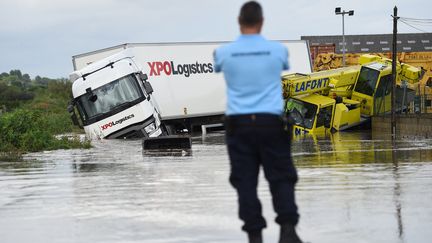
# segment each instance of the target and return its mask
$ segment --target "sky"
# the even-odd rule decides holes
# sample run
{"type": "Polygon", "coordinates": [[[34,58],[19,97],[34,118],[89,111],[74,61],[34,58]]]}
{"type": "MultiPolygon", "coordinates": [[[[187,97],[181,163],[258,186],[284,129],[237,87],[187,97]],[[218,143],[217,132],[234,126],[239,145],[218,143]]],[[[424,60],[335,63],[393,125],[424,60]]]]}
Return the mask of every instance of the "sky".
{"type": "MultiPolygon", "coordinates": [[[[8,72],[13,69],[19,69],[33,78],[37,75],[52,78],[66,78],[73,71],[72,56],[104,48],[126,43],[190,42],[211,41],[233,41],[239,34],[237,18],[241,5],[247,1],[241,0],[0,0],[0,72],[8,72]]],[[[342,35],[342,17],[334,13],[335,7],[340,7],[344,10],[355,10],[354,16],[345,16],[345,34],[385,34],[392,33],[392,16],[394,6],[398,7],[398,16],[429,19],[432,6],[431,0],[347,0],[343,1],[323,0],[262,0],[265,21],[262,33],[267,39],[282,40],[299,40],[301,36],[316,35],[342,35]]],[[[398,29],[398,33],[423,33],[400,22],[398,29]]],[[[421,29],[426,32],[432,32],[432,26],[426,26],[421,29]]]]}

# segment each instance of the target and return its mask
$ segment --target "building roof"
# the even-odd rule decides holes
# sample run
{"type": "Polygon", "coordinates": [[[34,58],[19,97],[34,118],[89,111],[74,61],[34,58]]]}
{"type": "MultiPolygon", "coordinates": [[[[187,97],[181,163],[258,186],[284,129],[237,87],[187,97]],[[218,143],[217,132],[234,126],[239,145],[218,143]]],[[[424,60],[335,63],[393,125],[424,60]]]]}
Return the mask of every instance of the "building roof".
{"type": "MultiPolygon", "coordinates": [[[[376,35],[345,35],[346,48],[345,53],[360,53],[383,52],[392,52],[392,34],[378,34],[376,35]]],[[[397,52],[432,52],[432,33],[411,33],[409,34],[398,34],[397,39],[397,52]]],[[[336,53],[342,53],[343,51],[342,35],[336,35],[332,36],[302,36],[301,39],[309,41],[309,45],[315,45],[336,44],[336,53]]]]}

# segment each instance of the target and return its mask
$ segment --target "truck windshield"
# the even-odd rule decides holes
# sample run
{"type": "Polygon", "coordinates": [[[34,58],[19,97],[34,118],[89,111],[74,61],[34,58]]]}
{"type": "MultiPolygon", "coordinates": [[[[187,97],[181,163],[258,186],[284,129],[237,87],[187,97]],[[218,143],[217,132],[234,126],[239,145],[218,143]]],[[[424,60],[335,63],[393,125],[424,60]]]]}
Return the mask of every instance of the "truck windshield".
{"type": "Polygon", "coordinates": [[[371,96],[373,95],[375,88],[380,72],[376,70],[365,67],[362,67],[359,76],[358,80],[355,86],[354,91],[371,96]]]}
{"type": "Polygon", "coordinates": [[[115,114],[140,102],[144,97],[144,96],[135,77],[131,74],[116,80],[115,80],[96,89],[92,90],[92,93],[87,93],[77,98],[78,109],[82,118],[85,123],[92,123],[101,119],[103,119],[111,115],[115,114]],[[92,99],[92,97],[97,96],[96,100],[92,99]]]}
{"type": "Polygon", "coordinates": [[[294,121],[295,125],[311,129],[313,128],[314,121],[316,116],[317,106],[313,104],[309,103],[299,100],[291,98],[287,100],[286,107],[286,112],[291,116],[294,121]]]}

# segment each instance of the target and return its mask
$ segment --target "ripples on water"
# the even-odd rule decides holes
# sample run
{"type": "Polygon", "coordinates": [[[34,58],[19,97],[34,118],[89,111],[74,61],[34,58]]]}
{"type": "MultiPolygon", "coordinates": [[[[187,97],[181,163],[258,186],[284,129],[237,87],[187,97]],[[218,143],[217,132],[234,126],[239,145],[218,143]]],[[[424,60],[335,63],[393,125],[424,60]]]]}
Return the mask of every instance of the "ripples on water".
{"type": "MultiPolygon", "coordinates": [[[[193,149],[187,152],[177,151],[150,153],[142,153],[141,141],[119,140],[96,141],[90,150],[51,151],[27,155],[25,163],[0,162],[0,242],[222,242],[245,242],[245,236],[240,230],[241,223],[237,218],[236,195],[228,183],[229,163],[222,133],[214,133],[203,138],[199,136],[193,138],[193,149]]],[[[293,155],[300,177],[297,187],[297,201],[300,209],[301,219],[298,229],[303,238],[312,242],[428,242],[432,235],[432,209],[430,205],[432,198],[432,140],[399,140],[392,142],[389,138],[365,133],[338,133],[331,136],[314,138],[296,138],[293,143],[293,155]]],[[[273,222],[274,215],[267,184],[262,177],[259,190],[269,227],[264,232],[266,242],[277,242],[278,228],[273,222]]]]}

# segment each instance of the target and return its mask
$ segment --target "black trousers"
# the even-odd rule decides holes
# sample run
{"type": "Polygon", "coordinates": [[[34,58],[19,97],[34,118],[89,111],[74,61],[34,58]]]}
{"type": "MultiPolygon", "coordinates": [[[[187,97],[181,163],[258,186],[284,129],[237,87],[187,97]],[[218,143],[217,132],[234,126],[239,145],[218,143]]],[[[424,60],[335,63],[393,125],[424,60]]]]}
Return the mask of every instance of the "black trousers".
{"type": "Polygon", "coordinates": [[[295,200],[294,188],[298,178],[296,170],[292,162],[291,151],[291,133],[289,129],[284,129],[284,124],[280,116],[268,114],[250,114],[246,115],[241,115],[227,116],[225,121],[226,133],[226,139],[231,166],[230,182],[237,191],[238,195],[239,211],[239,218],[244,221],[243,230],[249,232],[261,230],[266,227],[266,222],[262,214],[262,208],[257,193],[258,177],[261,164],[262,165],[265,177],[269,183],[272,196],[272,200],[274,209],[277,214],[276,222],[281,225],[288,223],[295,225],[297,224],[299,217],[295,200]]]}

